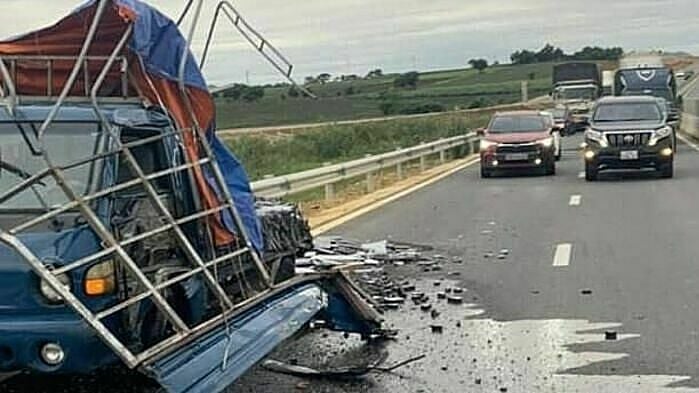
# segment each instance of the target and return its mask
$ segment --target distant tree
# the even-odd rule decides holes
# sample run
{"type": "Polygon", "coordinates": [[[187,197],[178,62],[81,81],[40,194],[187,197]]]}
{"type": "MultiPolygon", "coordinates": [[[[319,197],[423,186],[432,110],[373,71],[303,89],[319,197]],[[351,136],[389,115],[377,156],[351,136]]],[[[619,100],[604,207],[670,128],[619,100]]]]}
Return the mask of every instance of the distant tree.
{"type": "Polygon", "coordinates": [[[331,80],[332,76],[328,73],[322,73],[318,75],[316,79],[319,83],[324,84],[328,83],[331,80]]]}
{"type": "Polygon", "coordinates": [[[394,81],[394,86],[401,88],[416,88],[419,80],[419,73],[414,71],[405,73],[398,76],[394,81]]]}
{"type": "Polygon", "coordinates": [[[378,78],[383,76],[383,72],[382,69],[374,69],[376,70],[372,70],[367,74],[366,78],[368,79],[371,79],[378,78]]]}
{"type": "Polygon", "coordinates": [[[477,70],[482,73],[488,66],[488,61],[485,59],[472,59],[468,61],[468,64],[473,68],[477,70]]]}
{"type": "Polygon", "coordinates": [[[243,91],[241,97],[244,101],[249,102],[255,102],[259,100],[264,97],[265,93],[265,89],[261,86],[256,86],[252,87],[249,87],[243,91]]]}
{"type": "Polygon", "coordinates": [[[566,54],[562,49],[549,44],[547,44],[537,52],[526,50],[519,50],[514,52],[510,57],[513,64],[530,64],[542,62],[557,62],[567,60],[589,61],[600,60],[609,60],[614,61],[619,59],[623,56],[624,52],[623,48],[619,47],[605,48],[587,46],[572,54],[566,54]]]}
{"type": "Polygon", "coordinates": [[[306,77],[305,78],[305,84],[311,84],[316,83],[316,78],[312,76],[308,76],[306,77]]]}

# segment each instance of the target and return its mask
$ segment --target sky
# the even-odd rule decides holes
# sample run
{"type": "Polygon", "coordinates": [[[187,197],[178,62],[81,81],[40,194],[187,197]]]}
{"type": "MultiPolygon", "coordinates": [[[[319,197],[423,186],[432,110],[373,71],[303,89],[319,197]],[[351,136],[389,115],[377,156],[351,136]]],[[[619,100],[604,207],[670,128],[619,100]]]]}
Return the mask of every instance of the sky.
{"type": "MultiPolygon", "coordinates": [[[[477,57],[506,62],[513,51],[524,48],[535,50],[548,43],[573,51],[585,46],[621,46],[628,50],[659,49],[699,53],[699,13],[695,12],[697,0],[357,0],[233,0],[241,14],[295,64],[295,76],[301,81],[306,76],[327,72],[333,74],[366,74],[370,69],[380,68],[387,72],[463,68],[469,59],[477,57]]],[[[218,85],[235,82],[265,83],[282,80],[232,27],[223,23],[218,26],[213,48],[204,70],[209,83],[218,85]]],[[[51,24],[79,4],[80,0],[0,0],[0,37],[7,37],[51,24]]],[[[193,49],[199,55],[216,4],[215,0],[204,0],[204,8],[193,49]]],[[[168,16],[177,17],[186,0],[149,0],[168,16]]]]}

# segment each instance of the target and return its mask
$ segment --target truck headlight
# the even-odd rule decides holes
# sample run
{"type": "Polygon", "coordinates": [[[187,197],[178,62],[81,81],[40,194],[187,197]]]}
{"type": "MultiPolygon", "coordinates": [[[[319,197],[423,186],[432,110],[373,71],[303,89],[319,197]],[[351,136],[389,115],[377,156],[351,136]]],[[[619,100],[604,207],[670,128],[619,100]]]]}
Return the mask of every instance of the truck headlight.
{"type": "Polygon", "coordinates": [[[550,148],[552,145],[553,147],[554,139],[553,137],[549,137],[541,140],[538,140],[537,143],[546,148],[550,148]]]}
{"type": "Polygon", "coordinates": [[[486,140],[485,139],[481,139],[480,142],[480,148],[481,152],[483,152],[488,150],[494,147],[497,147],[498,143],[486,140]]]}
{"type": "Polygon", "coordinates": [[[115,263],[112,260],[100,263],[92,267],[87,271],[84,282],[84,289],[87,296],[100,296],[113,293],[116,288],[115,263]]]}
{"type": "Polygon", "coordinates": [[[605,148],[609,146],[608,142],[604,134],[601,132],[591,129],[587,129],[585,132],[584,137],[588,140],[594,141],[594,142],[598,143],[601,147],[605,148]]]}
{"type": "Polygon", "coordinates": [[[655,130],[653,134],[648,143],[649,146],[655,146],[661,140],[672,135],[673,131],[672,127],[666,126],[659,129],[655,130]]]}
{"type": "MultiPolygon", "coordinates": [[[[43,296],[51,303],[57,304],[63,302],[61,295],[52,288],[47,281],[41,279],[40,287],[40,291],[43,296]]],[[[71,283],[70,277],[66,274],[62,274],[56,277],[61,284],[69,290],[71,283]]]]}

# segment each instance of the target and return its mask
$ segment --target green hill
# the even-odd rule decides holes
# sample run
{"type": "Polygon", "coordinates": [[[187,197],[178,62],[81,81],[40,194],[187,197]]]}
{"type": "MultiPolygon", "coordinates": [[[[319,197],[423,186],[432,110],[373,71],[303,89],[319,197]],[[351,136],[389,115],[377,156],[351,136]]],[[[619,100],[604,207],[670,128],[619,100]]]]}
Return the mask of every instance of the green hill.
{"type": "Polygon", "coordinates": [[[416,86],[407,88],[393,86],[398,74],[392,74],[374,78],[311,84],[307,85],[319,99],[289,96],[289,86],[265,88],[264,97],[255,102],[249,102],[239,99],[217,97],[217,119],[219,129],[245,127],[296,124],[379,117],[389,114],[407,114],[479,107],[516,102],[520,100],[521,81],[528,80],[530,97],[547,94],[550,90],[552,66],[551,62],[527,65],[502,65],[490,67],[482,72],[471,69],[464,69],[422,73],[416,86]]]}

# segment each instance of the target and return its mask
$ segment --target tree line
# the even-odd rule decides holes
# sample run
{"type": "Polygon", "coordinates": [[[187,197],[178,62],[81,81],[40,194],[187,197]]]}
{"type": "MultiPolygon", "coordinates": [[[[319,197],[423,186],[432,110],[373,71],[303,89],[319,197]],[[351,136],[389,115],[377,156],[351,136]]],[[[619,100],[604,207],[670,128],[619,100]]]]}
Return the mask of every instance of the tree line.
{"type": "Polygon", "coordinates": [[[617,47],[604,48],[595,46],[587,46],[571,54],[567,53],[562,49],[547,43],[544,47],[537,51],[532,51],[525,49],[517,51],[511,54],[510,59],[513,64],[529,64],[547,62],[572,61],[606,60],[615,61],[619,60],[624,54],[623,48],[617,47]]]}

